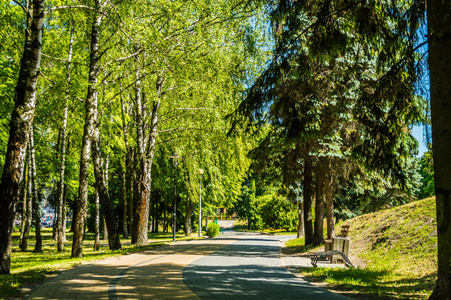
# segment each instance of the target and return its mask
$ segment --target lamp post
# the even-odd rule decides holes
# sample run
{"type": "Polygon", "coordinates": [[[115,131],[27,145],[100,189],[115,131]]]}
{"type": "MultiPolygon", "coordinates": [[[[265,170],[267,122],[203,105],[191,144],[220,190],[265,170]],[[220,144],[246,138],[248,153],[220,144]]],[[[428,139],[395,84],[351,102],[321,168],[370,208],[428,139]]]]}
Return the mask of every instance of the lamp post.
{"type": "Polygon", "coordinates": [[[202,216],[201,207],[202,199],[201,195],[202,187],[202,176],[204,172],[204,171],[201,167],[198,171],[199,175],[200,186],[199,201],[199,233],[199,237],[201,237],[201,226],[202,216]]]}
{"type": "Polygon", "coordinates": [[[174,153],[173,156],[168,156],[173,159],[174,173],[174,190],[173,209],[173,242],[177,241],[176,240],[176,198],[176,168],[178,164],[177,159],[181,157],[176,154],[178,153],[174,153]]]}

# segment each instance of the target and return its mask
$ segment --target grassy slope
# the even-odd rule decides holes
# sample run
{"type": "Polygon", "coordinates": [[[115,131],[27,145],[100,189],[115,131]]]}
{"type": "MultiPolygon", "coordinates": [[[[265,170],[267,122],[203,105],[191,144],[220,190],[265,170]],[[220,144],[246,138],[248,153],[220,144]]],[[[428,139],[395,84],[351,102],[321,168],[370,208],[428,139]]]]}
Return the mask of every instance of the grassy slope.
{"type": "Polygon", "coordinates": [[[350,234],[351,244],[351,257],[356,256],[365,262],[366,267],[352,270],[329,270],[320,268],[302,271],[308,276],[325,281],[342,289],[352,290],[364,298],[373,295],[379,299],[383,298],[390,299],[425,299],[432,292],[435,282],[437,264],[436,260],[437,242],[435,215],[435,204],[434,197],[413,202],[403,206],[393,208],[375,213],[364,215],[344,222],[338,225],[336,231],[340,233],[340,225],[351,224],[350,234]]]}

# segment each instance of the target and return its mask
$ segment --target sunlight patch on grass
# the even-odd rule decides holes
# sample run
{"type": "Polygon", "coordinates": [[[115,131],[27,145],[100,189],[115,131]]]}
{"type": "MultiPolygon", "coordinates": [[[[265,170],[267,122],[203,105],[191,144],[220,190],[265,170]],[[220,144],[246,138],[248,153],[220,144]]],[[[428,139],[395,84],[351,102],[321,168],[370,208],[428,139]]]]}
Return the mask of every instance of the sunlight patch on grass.
{"type": "MultiPolygon", "coordinates": [[[[33,253],[35,240],[34,232],[30,233],[28,241],[28,251],[21,252],[18,245],[20,232],[13,232],[13,244],[11,258],[11,275],[0,275],[0,299],[14,297],[22,297],[21,289],[35,285],[49,277],[55,276],[60,272],[81,264],[112,257],[149,250],[163,244],[172,242],[172,233],[149,233],[149,244],[145,246],[130,245],[130,240],[121,239],[122,246],[122,250],[112,251],[108,249],[106,240],[101,241],[101,246],[99,251],[93,251],[93,245],[94,235],[86,232],[83,249],[83,258],[71,258],[71,253],[72,233],[67,232],[67,239],[64,252],[57,252],[56,242],[52,240],[52,228],[43,228],[42,235],[43,244],[41,253],[33,253]]],[[[196,236],[186,237],[181,233],[177,233],[177,240],[187,240],[200,239],[196,236]]]]}

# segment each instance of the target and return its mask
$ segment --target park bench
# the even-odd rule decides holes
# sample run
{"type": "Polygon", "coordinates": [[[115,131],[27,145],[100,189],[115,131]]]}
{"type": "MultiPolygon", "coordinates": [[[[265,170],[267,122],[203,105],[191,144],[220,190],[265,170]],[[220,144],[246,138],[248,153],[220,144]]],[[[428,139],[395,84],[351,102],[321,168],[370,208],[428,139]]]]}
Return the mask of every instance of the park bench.
{"type": "MultiPolygon", "coordinates": [[[[325,252],[321,253],[320,257],[327,257],[330,263],[334,264],[342,261],[347,265],[346,258],[349,263],[351,262],[347,258],[349,251],[350,241],[347,237],[350,229],[350,225],[343,225],[341,228],[341,232],[335,237],[330,240],[325,240],[325,252]],[[339,251],[336,253],[330,254],[334,251],[339,251]],[[337,255],[340,254],[341,258],[337,255]]],[[[316,261],[320,258],[318,257],[316,261]]],[[[312,262],[313,264],[313,259],[312,262]]]]}
{"type": "Polygon", "coordinates": [[[317,263],[320,258],[323,257],[329,257],[335,255],[341,255],[346,266],[349,267],[354,267],[354,266],[348,258],[343,252],[336,250],[330,250],[332,251],[328,251],[320,252],[316,253],[310,257],[311,259],[311,264],[315,267],[317,267],[317,263]]]}

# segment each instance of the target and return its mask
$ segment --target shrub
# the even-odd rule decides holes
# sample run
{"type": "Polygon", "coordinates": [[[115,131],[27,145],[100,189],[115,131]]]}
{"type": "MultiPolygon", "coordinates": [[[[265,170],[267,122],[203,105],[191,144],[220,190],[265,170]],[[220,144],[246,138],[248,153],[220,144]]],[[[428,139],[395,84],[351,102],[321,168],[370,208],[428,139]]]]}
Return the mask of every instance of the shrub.
{"type": "Polygon", "coordinates": [[[207,229],[207,234],[210,238],[214,237],[218,235],[220,230],[220,226],[216,223],[212,222],[213,223],[208,224],[207,229]]]}

